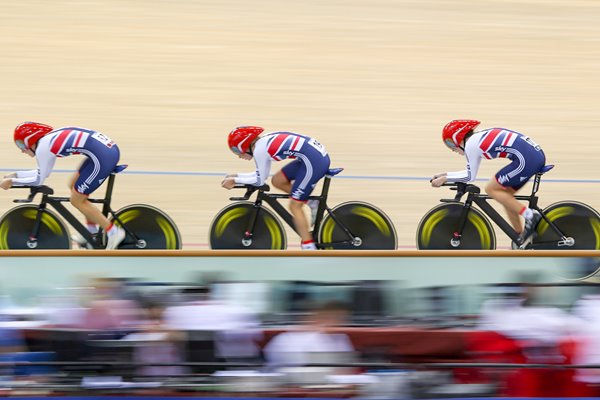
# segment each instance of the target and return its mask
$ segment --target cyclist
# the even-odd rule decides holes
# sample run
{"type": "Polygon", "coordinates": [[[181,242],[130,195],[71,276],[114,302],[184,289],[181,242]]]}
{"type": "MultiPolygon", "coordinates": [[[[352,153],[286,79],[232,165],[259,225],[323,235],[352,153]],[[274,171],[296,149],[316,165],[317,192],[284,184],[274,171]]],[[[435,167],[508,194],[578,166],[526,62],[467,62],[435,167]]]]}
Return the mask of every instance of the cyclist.
{"type": "Polygon", "coordinates": [[[118,146],[109,138],[97,131],[76,127],[67,127],[56,129],[44,124],[33,122],[24,122],[16,127],[14,133],[14,141],[21,152],[36,158],[38,170],[18,171],[8,175],[0,183],[0,187],[6,190],[15,185],[29,185],[38,186],[42,184],[52,171],[57,157],[64,157],[76,154],[87,156],[70,181],[70,202],[75,207],[85,216],[88,228],[92,233],[98,232],[97,224],[104,229],[107,235],[107,249],[116,249],[125,236],[125,230],[111,223],[88,199],[89,194],[95,191],[113,171],[119,160],[120,154],[118,146]]]}
{"type": "Polygon", "coordinates": [[[430,184],[434,187],[439,187],[447,182],[471,182],[475,180],[480,164],[481,159],[508,158],[511,162],[498,171],[485,187],[486,193],[505,207],[508,218],[516,232],[520,233],[523,241],[531,240],[535,233],[535,228],[541,217],[540,213],[525,206],[515,198],[514,194],[526,184],[530,178],[542,169],[545,164],[545,156],[540,146],[527,136],[514,131],[502,128],[495,128],[487,129],[476,132],[474,130],[481,122],[474,120],[453,120],[444,126],[442,136],[445,144],[453,151],[465,156],[467,160],[466,170],[455,172],[440,173],[434,176],[430,184]],[[520,216],[526,221],[524,230],[520,216]]]}
{"type": "MultiPolygon", "coordinates": [[[[309,225],[302,208],[318,181],[324,177],[330,165],[330,159],[326,150],[320,143],[313,138],[295,133],[289,132],[275,132],[260,136],[264,129],[259,127],[251,126],[243,126],[235,129],[228,134],[228,145],[230,150],[240,158],[247,160],[254,159],[256,166],[256,172],[227,175],[222,182],[222,187],[229,189],[233,188],[235,184],[249,184],[257,186],[262,186],[269,175],[272,161],[281,161],[287,159],[294,160],[286,165],[271,178],[272,184],[279,189],[291,195],[290,210],[294,220],[295,227],[301,238],[301,249],[317,249],[309,230],[309,225]]],[[[310,201],[309,205],[314,223],[318,201],[310,201]]]]}

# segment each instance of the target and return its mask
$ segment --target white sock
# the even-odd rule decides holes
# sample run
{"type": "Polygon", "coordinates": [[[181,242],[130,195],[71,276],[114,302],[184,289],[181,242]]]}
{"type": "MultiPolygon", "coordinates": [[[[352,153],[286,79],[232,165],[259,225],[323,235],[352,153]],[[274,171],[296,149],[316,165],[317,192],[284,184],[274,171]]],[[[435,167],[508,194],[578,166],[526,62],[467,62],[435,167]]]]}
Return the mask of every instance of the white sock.
{"type": "Polygon", "coordinates": [[[529,208],[526,208],[522,213],[521,215],[526,219],[529,220],[533,218],[533,210],[529,208]]]}
{"type": "Polygon", "coordinates": [[[316,250],[316,244],[313,242],[315,241],[311,241],[307,243],[301,243],[301,249],[304,250],[316,250]]]}
{"type": "Polygon", "coordinates": [[[106,231],[107,235],[110,236],[114,235],[117,231],[116,226],[113,224],[111,224],[106,231]]]}
{"type": "Polygon", "coordinates": [[[87,221],[86,226],[89,232],[93,234],[98,233],[99,228],[98,225],[92,222],[88,222],[87,221]]]}

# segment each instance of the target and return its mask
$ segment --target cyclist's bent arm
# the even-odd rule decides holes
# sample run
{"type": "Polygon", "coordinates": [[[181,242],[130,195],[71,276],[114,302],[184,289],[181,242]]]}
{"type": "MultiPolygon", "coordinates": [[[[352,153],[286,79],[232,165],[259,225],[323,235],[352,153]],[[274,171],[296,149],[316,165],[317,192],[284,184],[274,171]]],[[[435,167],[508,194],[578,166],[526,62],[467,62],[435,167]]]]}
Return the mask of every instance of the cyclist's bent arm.
{"type": "Polygon", "coordinates": [[[256,186],[260,186],[264,184],[269,174],[271,166],[271,160],[265,146],[258,146],[258,142],[256,147],[255,147],[253,156],[256,166],[256,171],[251,173],[240,173],[234,178],[236,184],[248,184],[256,186]]]}
{"type": "Polygon", "coordinates": [[[467,165],[465,170],[447,173],[447,182],[462,182],[469,183],[475,181],[483,154],[476,140],[468,140],[466,144],[464,153],[467,160],[467,165]]]}
{"type": "Polygon", "coordinates": [[[38,171],[36,168],[35,170],[17,171],[15,172],[14,177],[11,177],[12,183],[18,185],[23,185],[30,184],[35,186],[38,179],[38,171]]]}

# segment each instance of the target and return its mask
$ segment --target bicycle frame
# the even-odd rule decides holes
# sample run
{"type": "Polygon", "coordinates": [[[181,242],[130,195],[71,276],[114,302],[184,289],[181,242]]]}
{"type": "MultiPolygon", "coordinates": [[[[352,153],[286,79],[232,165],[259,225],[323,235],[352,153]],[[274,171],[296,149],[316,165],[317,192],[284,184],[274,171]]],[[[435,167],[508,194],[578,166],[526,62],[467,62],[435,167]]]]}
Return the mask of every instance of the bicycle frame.
{"type": "MultiPolygon", "coordinates": [[[[474,202],[514,243],[519,246],[523,245],[524,241],[520,236],[502,215],[493,207],[487,202],[492,198],[488,195],[480,194],[480,188],[474,185],[468,184],[459,184],[457,187],[457,194],[453,200],[442,199],[441,202],[450,202],[459,201],[465,193],[468,193],[464,205],[461,215],[459,220],[461,224],[456,233],[459,239],[467,221],[467,216],[474,202]]],[[[548,224],[558,235],[563,241],[566,237],[553,222],[549,220],[542,210],[538,205],[538,198],[536,194],[539,188],[542,173],[535,174],[531,195],[514,195],[515,199],[527,201],[530,208],[538,211],[542,217],[548,224]]]]}
{"type": "MultiPolygon", "coordinates": [[[[16,203],[29,203],[33,201],[33,197],[38,193],[42,193],[42,199],[38,206],[39,211],[45,210],[48,205],[52,206],[64,220],[92,245],[93,249],[104,249],[103,244],[97,240],[87,228],[76,218],[74,214],[65,207],[62,203],[71,201],[69,197],[62,197],[52,196],[53,190],[45,185],[38,187],[30,187],[31,193],[27,199],[21,200],[15,200],[16,203]]],[[[110,205],[112,198],[112,194],[115,178],[115,174],[111,174],[108,178],[107,187],[104,199],[87,199],[92,203],[103,204],[101,213],[105,216],[111,215],[123,226],[116,216],[110,205]]],[[[42,212],[38,212],[29,241],[33,242],[37,240],[41,224],[42,212]]],[[[127,230],[127,234],[135,236],[127,230]]],[[[101,227],[99,233],[101,234],[102,230],[101,227]]]]}
{"type": "MultiPolygon", "coordinates": [[[[230,200],[235,201],[248,200],[252,192],[258,190],[257,198],[254,202],[255,212],[250,219],[248,228],[245,233],[243,240],[251,241],[257,218],[258,212],[263,202],[267,203],[282,220],[299,235],[294,222],[293,215],[278,201],[281,199],[288,199],[292,196],[288,194],[269,193],[270,188],[267,184],[260,187],[247,187],[247,193],[242,197],[231,197],[230,200]]],[[[324,179],[321,194],[316,196],[309,196],[309,200],[319,200],[319,205],[317,211],[314,227],[312,233],[313,239],[319,248],[325,246],[331,243],[320,243],[318,239],[318,233],[326,210],[333,219],[344,231],[348,236],[348,242],[352,242],[354,238],[352,234],[336,217],[332,210],[327,204],[328,193],[332,176],[326,175],[324,179]]]]}

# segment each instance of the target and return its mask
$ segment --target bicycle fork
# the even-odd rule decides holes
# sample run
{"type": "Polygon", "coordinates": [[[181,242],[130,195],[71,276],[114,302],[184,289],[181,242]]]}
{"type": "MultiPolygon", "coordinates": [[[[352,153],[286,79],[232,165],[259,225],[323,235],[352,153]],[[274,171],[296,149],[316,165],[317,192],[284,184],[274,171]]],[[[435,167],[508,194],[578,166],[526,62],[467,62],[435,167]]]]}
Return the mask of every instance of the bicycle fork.
{"type": "Polygon", "coordinates": [[[38,244],[38,237],[42,221],[42,217],[46,208],[46,204],[43,200],[38,207],[38,212],[37,212],[32,231],[30,234],[26,244],[28,248],[33,249],[37,248],[38,244]]]}
{"type": "Polygon", "coordinates": [[[454,248],[458,248],[461,243],[462,234],[467,222],[468,217],[468,213],[469,213],[472,207],[472,199],[467,198],[461,211],[461,214],[459,218],[460,224],[457,228],[457,230],[453,232],[452,236],[450,239],[450,245],[454,248]]]}
{"type": "Polygon", "coordinates": [[[244,247],[248,247],[252,245],[253,239],[253,233],[255,229],[258,214],[260,210],[262,203],[263,202],[258,199],[253,205],[256,211],[251,214],[247,230],[245,231],[241,241],[244,247]]]}

